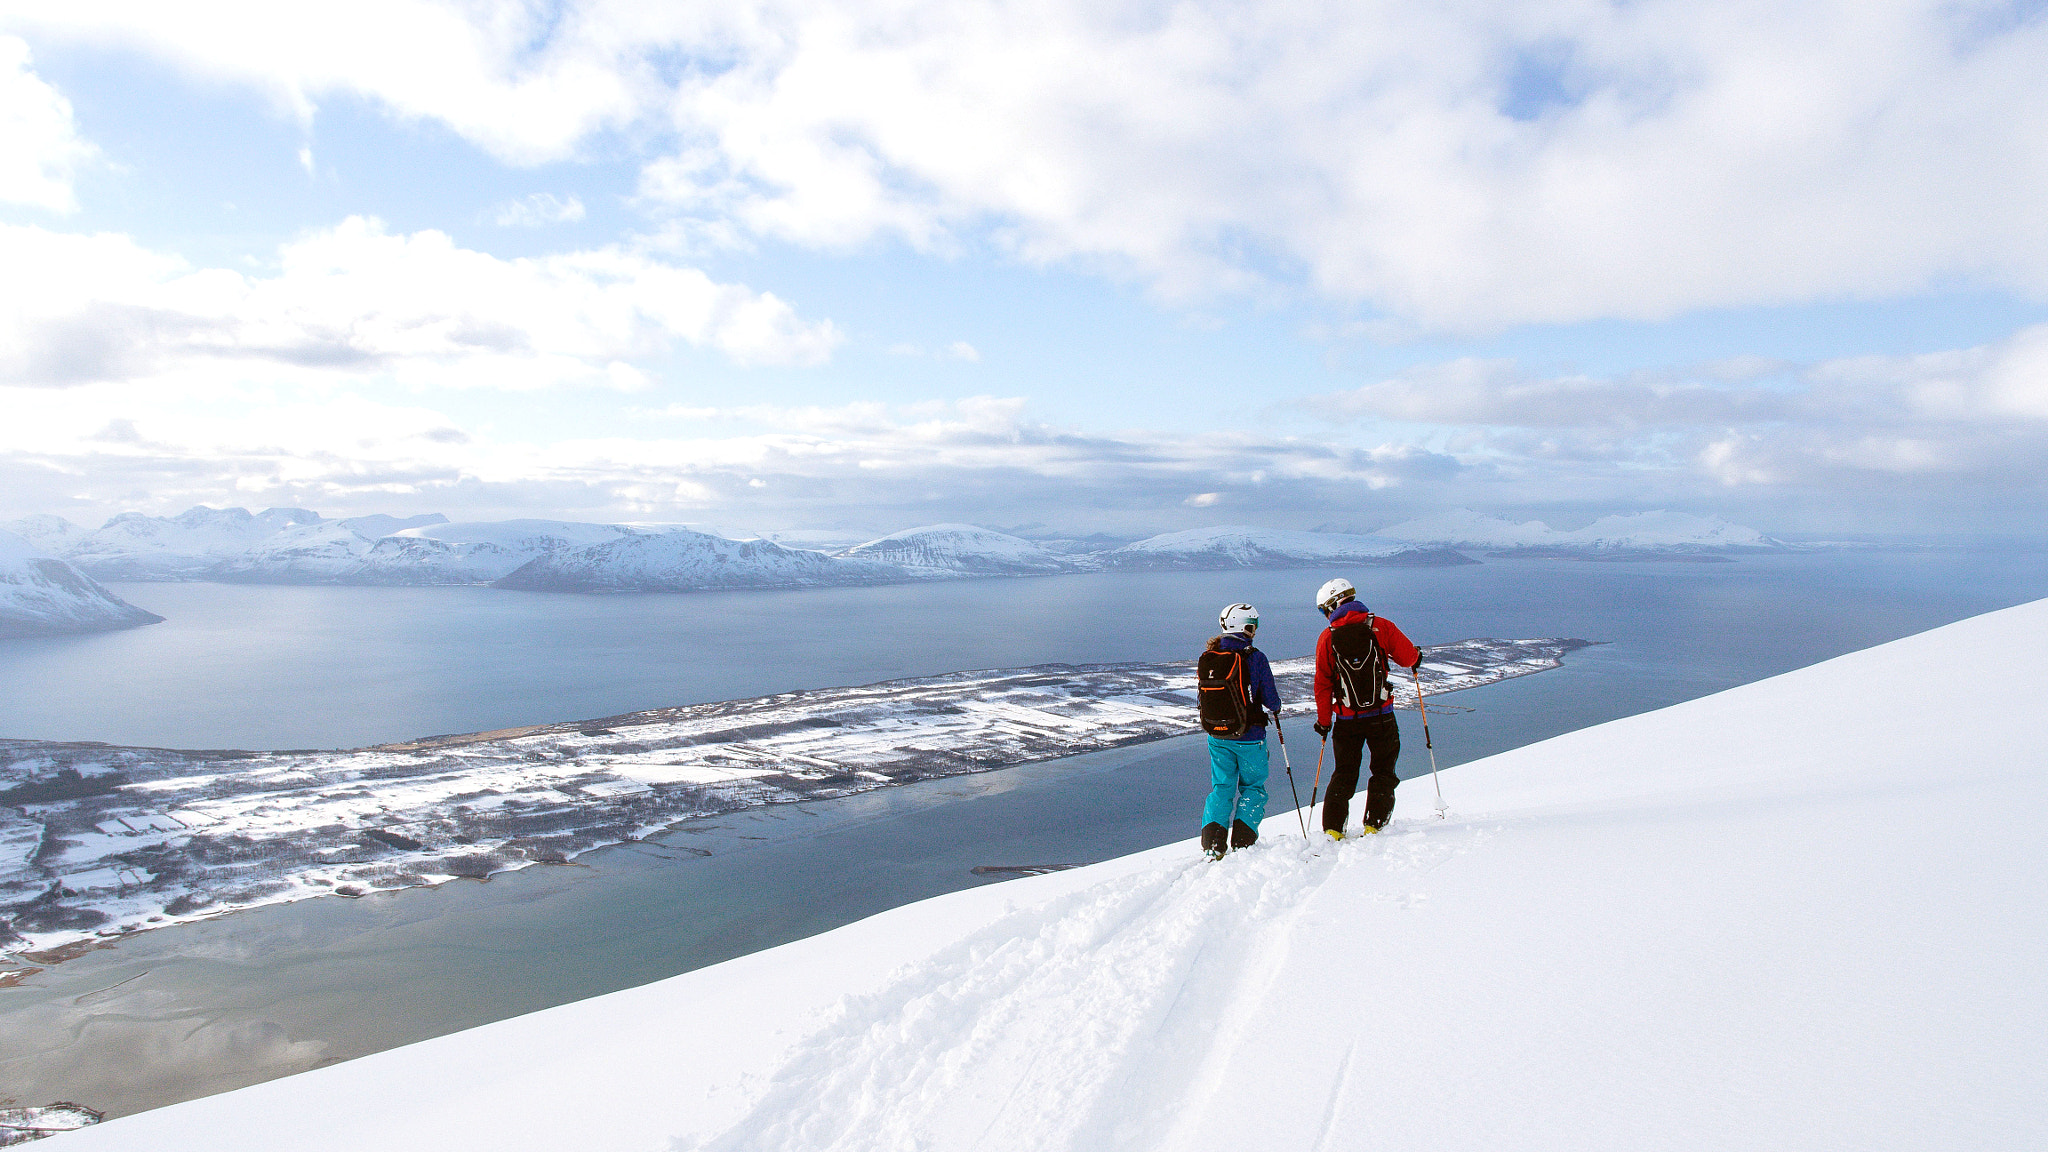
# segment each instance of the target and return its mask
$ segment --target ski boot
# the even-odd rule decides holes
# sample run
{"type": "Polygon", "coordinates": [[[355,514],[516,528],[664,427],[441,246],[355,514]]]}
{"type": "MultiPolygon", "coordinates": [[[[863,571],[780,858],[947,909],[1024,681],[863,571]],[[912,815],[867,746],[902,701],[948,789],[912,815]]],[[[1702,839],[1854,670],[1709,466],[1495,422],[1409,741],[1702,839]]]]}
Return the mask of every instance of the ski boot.
{"type": "Polygon", "coordinates": [[[1325,829],[1325,835],[1331,840],[1337,842],[1341,842],[1345,837],[1341,829],[1325,829]]]}
{"type": "Polygon", "coordinates": [[[1258,832],[1243,821],[1234,821],[1230,837],[1230,843],[1233,850],[1251,847],[1258,840],[1258,832]]]}
{"type": "Polygon", "coordinates": [[[1226,830],[1221,823],[1209,823],[1202,828],[1200,839],[1202,850],[1211,861],[1219,859],[1226,853],[1226,830]]]}

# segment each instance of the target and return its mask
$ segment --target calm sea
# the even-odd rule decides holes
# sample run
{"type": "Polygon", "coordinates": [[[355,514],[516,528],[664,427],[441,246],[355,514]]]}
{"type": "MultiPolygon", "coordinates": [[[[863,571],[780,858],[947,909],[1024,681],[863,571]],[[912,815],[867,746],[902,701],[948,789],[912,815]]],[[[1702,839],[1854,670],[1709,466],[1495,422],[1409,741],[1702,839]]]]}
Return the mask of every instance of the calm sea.
{"type": "MultiPolygon", "coordinates": [[[[510,592],[481,588],[332,588],[183,584],[118,584],[119,594],[168,618],[153,627],[93,636],[0,642],[0,735],[180,747],[340,747],[899,677],[1042,663],[1191,658],[1214,631],[1217,610],[1241,599],[1262,609],[1261,647],[1278,658],[1309,652],[1322,621],[1309,604],[1326,572],[1302,571],[1091,575],[786,592],[588,595],[510,592]]],[[[1553,714],[1513,742],[1667,704],[2048,593],[2048,558],[2033,554],[1837,553],[1762,557],[1726,564],[1503,561],[1450,569],[1366,569],[1351,573],[1368,604],[1423,644],[1472,637],[1578,636],[1611,644],[1573,660],[1598,674],[1563,697],[1533,686],[1553,714]]]]}
{"type": "MultiPolygon", "coordinates": [[[[588,854],[577,868],[532,868],[481,883],[280,906],[129,938],[0,990],[0,1092],[26,1100],[66,1099],[123,1114],[699,968],[928,896],[988,881],[970,867],[1092,861],[1193,835],[1206,782],[1199,744],[1177,741],[704,821],[650,842],[588,854]]],[[[165,625],[107,636],[0,644],[0,734],[180,746],[337,746],[969,668],[1193,656],[1225,603],[1249,599],[1263,611],[1261,646],[1278,657],[1306,653],[1321,622],[1308,603],[1324,572],[1105,574],[815,592],[581,597],[471,589],[340,589],[124,584],[120,594],[169,618],[165,625]]],[[[1468,637],[1578,636],[1604,643],[1571,655],[1563,669],[1446,697],[1433,725],[1444,767],[1576,728],[1705,694],[2048,593],[2048,555],[1843,553],[1767,557],[1726,564],[1500,561],[1462,569],[1354,571],[1365,600],[1424,644],[1468,637]]],[[[1315,745],[1303,715],[1291,723],[1304,798],[1315,745]]],[[[1410,716],[1403,775],[1428,771],[1410,716]]],[[[1403,812],[1428,811],[1419,780],[1403,789],[1403,812]]]]}

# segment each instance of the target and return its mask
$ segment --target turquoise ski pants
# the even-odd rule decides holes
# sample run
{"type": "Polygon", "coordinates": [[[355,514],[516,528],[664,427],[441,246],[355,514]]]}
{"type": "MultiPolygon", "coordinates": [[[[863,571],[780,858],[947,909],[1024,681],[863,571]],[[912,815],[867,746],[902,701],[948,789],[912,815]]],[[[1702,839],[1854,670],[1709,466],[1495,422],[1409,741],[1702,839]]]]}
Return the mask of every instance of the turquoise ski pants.
{"type": "Polygon", "coordinates": [[[1265,785],[1269,771],[1268,753],[1264,741],[1253,742],[1224,740],[1212,736],[1208,738],[1212,784],[1204,809],[1204,824],[1231,825],[1234,797],[1236,801],[1236,819],[1256,830],[1262,821],[1268,799],[1265,785]]]}

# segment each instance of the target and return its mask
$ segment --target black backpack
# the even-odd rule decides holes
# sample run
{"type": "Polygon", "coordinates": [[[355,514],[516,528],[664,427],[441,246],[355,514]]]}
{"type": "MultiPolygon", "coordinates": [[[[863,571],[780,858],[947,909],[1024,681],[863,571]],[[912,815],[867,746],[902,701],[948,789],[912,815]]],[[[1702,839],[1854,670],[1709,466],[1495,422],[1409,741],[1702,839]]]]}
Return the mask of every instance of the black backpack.
{"type": "Polygon", "coordinates": [[[1335,687],[1338,703],[1347,710],[1357,712],[1377,710],[1391,698],[1385,653],[1377,641],[1372,614],[1367,613],[1364,623],[1338,626],[1330,629],[1332,655],[1336,674],[1335,687]]]}
{"type": "Polygon", "coordinates": [[[1211,649],[1203,653],[1197,661],[1199,716],[1202,729],[1211,736],[1226,739],[1239,738],[1262,714],[1250,698],[1249,658],[1254,649],[1248,647],[1240,650],[1211,649]]]}

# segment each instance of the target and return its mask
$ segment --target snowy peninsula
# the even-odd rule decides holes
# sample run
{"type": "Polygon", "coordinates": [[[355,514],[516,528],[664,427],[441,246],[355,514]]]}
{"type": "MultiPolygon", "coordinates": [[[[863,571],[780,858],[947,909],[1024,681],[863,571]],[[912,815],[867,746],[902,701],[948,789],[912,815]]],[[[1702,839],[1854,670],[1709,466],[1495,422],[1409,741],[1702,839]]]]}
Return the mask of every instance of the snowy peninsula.
{"type": "MultiPolygon", "coordinates": [[[[549,724],[334,752],[189,751],[0,739],[0,951],[45,964],[76,943],[267,903],[434,884],[542,863],[563,863],[595,847],[634,839],[688,819],[760,804],[823,798],[1127,745],[1195,731],[1191,661],[981,671],[657,710],[573,723],[549,724]]],[[[1433,695],[1554,668],[1581,640],[1470,640],[1425,649],[1424,683],[1433,695]]],[[[1274,663],[1288,699],[1306,699],[1312,661],[1302,658],[1274,663]]]]}
{"type": "Polygon", "coordinates": [[[72,564],[48,555],[39,545],[13,533],[0,530],[0,638],[115,630],[160,622],[164,618],[127,603],[72,564]]]}
{"type": "Polygon", "coordinates": [[[2048,1000],[2042,994],[2048,855],[2037,816],[2048,804],[2047,668],[2008,655],[2048,645],[2048,601],[2007,609],[1719,694],[1548,740],[1445,773],[1453,814],[1436,822],[1412,781],[1388,834],[1305,847],[1291,812],[1271,814],[1259,846],[1209,865],[1190,841],[1096,865],[951,894],[671,979],[100,1125],[64,1139],[66,1149],[346,1152],[404,1142],[447,1152],[517,1147],[779,1152],[1414,1148],[1438,1151],[2029,1148],[2048,1140],[2048,1000]],[[1871,686],[1901,685],[1937,724],[1903,722],[1898,695],[1871,686]],[[2000,667],[1999,676],[1927,677],[1928,667],[2000,667]]]}

